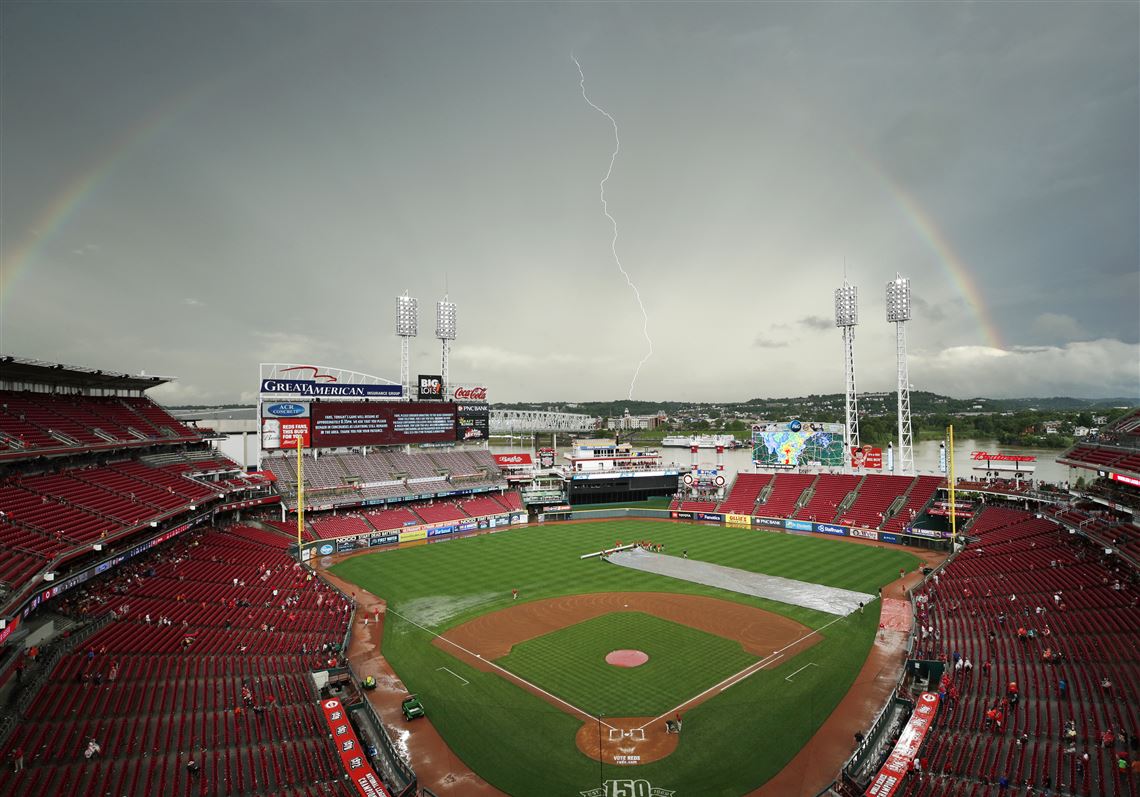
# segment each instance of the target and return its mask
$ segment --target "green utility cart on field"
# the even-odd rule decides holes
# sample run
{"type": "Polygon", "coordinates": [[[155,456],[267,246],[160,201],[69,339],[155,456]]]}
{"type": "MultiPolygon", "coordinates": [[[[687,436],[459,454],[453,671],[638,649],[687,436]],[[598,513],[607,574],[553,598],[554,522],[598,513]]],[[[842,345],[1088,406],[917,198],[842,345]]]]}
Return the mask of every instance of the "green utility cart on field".
{"type": "Polygon", "coordinates": [[[417,695],[411,694],[402,702],[401,707],[406,720],[410,721],[417,718],[423,717],[426,713],[417,695]]]}

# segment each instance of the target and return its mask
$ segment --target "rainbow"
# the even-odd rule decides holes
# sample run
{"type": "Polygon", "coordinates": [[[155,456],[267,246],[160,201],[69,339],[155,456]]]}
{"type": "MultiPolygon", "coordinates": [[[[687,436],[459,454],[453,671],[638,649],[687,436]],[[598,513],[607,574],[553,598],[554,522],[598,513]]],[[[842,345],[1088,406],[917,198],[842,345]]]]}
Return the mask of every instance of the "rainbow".
{"type": "Polygon", "coordinates": [[[171,96],[131,126],[91,165],[66,184],[38,214],[26,233],[10,249],[0,253],[0,305],[8,298],[18,277],[34,263],[41,248],[61,231],[99,186],[126,158],[128,154],[142,146],[178,118],[190,107],[220,82],[213,80],[193,85],[180,93],[171,96]]]}
{"type": "Polygon", "coordinates": [[[887,191],[911,227],[935,254],[937,262],[970,309],[986,344],[995,349],[1006,349],[1005,343],[999,328],[992,317],[970,268],[956,251],[929,213],[925,210],[916,197],[891,178],[886,172],[868,153],[857,146],[852,146],[851,150],[857,159],[874,175],[887,191]]]}

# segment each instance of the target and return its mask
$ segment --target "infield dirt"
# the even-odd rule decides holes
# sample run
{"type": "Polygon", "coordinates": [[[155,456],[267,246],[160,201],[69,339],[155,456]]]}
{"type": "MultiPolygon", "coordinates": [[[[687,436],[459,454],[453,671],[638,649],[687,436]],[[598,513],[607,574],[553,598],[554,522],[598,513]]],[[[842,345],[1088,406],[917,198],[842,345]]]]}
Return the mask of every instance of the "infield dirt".
{"type": "Polygon", "coordinates": [[[711,597],[657,592],[609,592],[567,596],[519,604],[485,614],[453,628],[432,641],[434,645],[477,669],[496,673],[584,722],[576,737],[578,749],[589,757],[614,764],[642,764],[661,759],[675,750],[679,736],[665,733],[665,720],[694,707],[716,694],[721,685],[737,680],[739,674],[682,703],[667,716],[598,719],[490,662],[507,655],[514,645],[601,616],[617,612],[641,612],[741,643],[746,651],[762,659],[745,672],[762,669],[768,658],[778,651],[787,659],[813,646],[820,639],[807,627],[784,616],[734,602],[711,597]]]}

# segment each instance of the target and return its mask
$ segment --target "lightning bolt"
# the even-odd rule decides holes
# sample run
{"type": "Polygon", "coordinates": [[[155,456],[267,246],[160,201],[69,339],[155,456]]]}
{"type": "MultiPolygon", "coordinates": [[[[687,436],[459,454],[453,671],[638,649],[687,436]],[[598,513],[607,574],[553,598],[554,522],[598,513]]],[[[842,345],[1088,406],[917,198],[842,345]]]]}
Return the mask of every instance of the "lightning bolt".
{"type": "Polygon", "coordinates": [[[586,91],[584,74],[580,64],[575,56],[571,54],[580,76],[580,86],[582,97],[588,105],[609,120],[613,129],[615,145],[606,173],[599,183],[599,191],[604,215],[610,221],[612,228],[611,250],[614,261],[634,295],[643,319],[643,335],[648,344],[648,351],[638,363],[630,384],[628,398],[632,399],[634,389],[642,367],[652,356],[654,352],[653,342],[648,329],[648,317],[639,290],[622,264],[616,248],[618,237],[618,225],[616,219],[610,214],[606,197],[606,184],[611,177],[615,161],[621,147],[617,123],[613,116],[590,100],[586,91]]]}

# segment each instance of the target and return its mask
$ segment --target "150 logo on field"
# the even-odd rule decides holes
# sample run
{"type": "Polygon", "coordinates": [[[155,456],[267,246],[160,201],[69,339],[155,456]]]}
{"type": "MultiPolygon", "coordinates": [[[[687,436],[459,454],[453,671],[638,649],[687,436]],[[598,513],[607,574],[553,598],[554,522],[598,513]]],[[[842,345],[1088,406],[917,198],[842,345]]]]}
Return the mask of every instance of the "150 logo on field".
{"type": "Polygon", "coordinates": [[[596,788],[579,792],[582,797],[672,797],[676,791],[652,786],[649,781],[642,779],[618,779],[605,781],[604,788],[596,788]]]}

